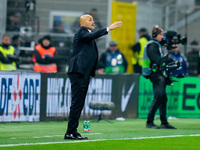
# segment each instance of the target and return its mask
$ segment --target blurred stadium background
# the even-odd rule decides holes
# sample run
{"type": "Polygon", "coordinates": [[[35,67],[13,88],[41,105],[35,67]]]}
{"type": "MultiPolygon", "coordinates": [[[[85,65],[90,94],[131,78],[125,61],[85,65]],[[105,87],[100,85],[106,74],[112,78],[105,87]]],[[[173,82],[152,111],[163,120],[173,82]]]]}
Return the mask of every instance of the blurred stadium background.
{"type": "MultiPolygon", "coordinates": [[[[121,0],[77,0],[73,1],[67,0],[22,0],[1,0],[0,13],[1,22],[0,37],[5,33],[13,35],[20,34],[22,40],[21,47],[22,55],[29,56],[33,49],[33,45],[44,35],[49,34],[52,36],[53,44],[57,48],[58,56],[62,58],[66,58],[58,67],[58,72],[65,72],[71,51],[71,45],[74,31],[77,25],[73,24],[81,14],[88,13],[94,8],[97,10],[97,14],[102,27],[107,26],[112,22],[120,19],[124,22],[123,29],[119,29],[123,32],[119,32],[111,33],[114,35],[102,37],[98,41],[99,53],[104,52],[110,39],[113,39],[117,41],[121,50],[125,55],[129,63],[128,74],[133,72],[131,64],[132,51],[130,49],[130,45],[134,44],[139,38],[137,32],[142,27],[148,28],[149,34],[153,25],[157,24],[167,30],[175,30],[183,36],[188,36],[188,45],[181,50],[186,54],[192,49],[190,43],[195,40],[200,43],[199,36],[200,32],[199,28],[200,20],[200,1],[196,0],[121,0]],[[23,48],[25,47],[32,47],[30,48],[23,48]]],[[[199,48],[199,44],[194,46],[199,48]]],[[[20,66],[23,70],[23,65],[20,66]]]]}

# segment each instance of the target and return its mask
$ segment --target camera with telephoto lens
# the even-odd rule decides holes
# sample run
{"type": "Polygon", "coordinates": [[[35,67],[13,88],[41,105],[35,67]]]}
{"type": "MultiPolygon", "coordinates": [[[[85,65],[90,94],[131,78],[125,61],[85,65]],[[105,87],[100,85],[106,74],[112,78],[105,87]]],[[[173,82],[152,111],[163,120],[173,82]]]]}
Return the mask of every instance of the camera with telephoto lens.
{"type": "Polygon", "coordinates": [[[173,47],[173,44],[179,44],[186,45],[187,41],[187,37],[183,37],[183,39],[179,33],[178,35],[176,31],[166,31],[164,34],[164,36],[162,40],[162,42],[166,48],[169,50],[171,50],[176,47],[173,47]]]}
{"type": "Polygon", "coordinates": [[[166,62],[161,65],[159,69],[163,75],[166,79],[166,85],[172,85],[172,82],[177,82],[177,81],[172,79],[172,77],[181,78],[183,78],[189,75],[186,73],[184,73],[176,75],[172,75],[171,71],[181,69],[182,67],[181,62],[179,61],[173,60],[169,54],[167,55],[168,59],[166,62]]]}
{"type": "Polygon", "coordinates": [[[163,74],[165,77],[171,76],[170,75],[172,70],[175,70],[181,67],[181,62],[177,61],[175,61],[172,59],[168,59],[168,61],[162,64],[159,69],[163,74]]]}
{"type": "Polygon", "coordinates": [[[181,63],[178,61],[174,61],[174,60],[172,61],[171,59],[170,63],[168,59],[168,62],[167,62],[160,66],[160,68],[159,68],[161,72],[166,79],[166,85],[172,85],[172,82],[176,82],[176,81],[172,79],[172,75],[171,71],[174,70],[175,70],[181,67],[181,63]]]}

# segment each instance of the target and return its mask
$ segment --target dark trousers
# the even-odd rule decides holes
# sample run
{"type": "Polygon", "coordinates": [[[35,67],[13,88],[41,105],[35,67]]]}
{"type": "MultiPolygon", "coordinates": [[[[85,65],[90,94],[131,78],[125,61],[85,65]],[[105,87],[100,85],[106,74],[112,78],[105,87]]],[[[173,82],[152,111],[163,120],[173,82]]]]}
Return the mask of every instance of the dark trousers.
{"type": "Polygon", "coordinates": [[[69,76],[71,84],[71,95],[72,97],[70,111],[69,115],[68,122],[67,134],[75,134],[77,133],[77,129],[79,124],[79,120],[81,113],[82,109],[83,109],[87,92],[90,78],[89,76],[84,76],[80,74],[74,73],[73,74],[69,74],[69,76]]]}
{"type": "Polygon", "coordinates": [[[160,115],[160,119],[162,124],[168,124],[166,116],[167,99],[166,90],[166,84],[165,77],[158,72],[154,73],[150,76],[150,79],[153,85],[154,99],[150,106],[147,121],[147,123],[153,123],[155,114],[158,108],[159,108],[160,115]]]}

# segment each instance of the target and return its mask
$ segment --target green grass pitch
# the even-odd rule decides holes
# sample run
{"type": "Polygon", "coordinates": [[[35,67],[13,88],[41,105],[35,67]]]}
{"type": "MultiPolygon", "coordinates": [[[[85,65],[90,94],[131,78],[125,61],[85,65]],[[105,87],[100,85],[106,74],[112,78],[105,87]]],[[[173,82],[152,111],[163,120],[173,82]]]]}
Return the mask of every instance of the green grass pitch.
{"type": "MultiPolygon", "coordinates": [[[[90,119],[91,127],[91,133],[82,133],[83,119],[80,123],[78,131],[84,136],[88,136],[89,140],[79,141],[63,140],[64,135],[67,126],[67,122],[36,122],[28,123],[30,122],[12,123],[0,123],[0,150],[68,150],[66,149],[74,150],[88,150],[86,149],[93,150],[127,150],[131,149],[142,150],[147,150],[151,149],[156,150],[171,150],[175,149],[186,150],[191,150],[200,149],[200,119],[172,119],[168,121],[179,129],[175,130],[165,129],[146,129],[145,126],[146,119],[127,119],[124,121],[120,121],[112,120],[113,123],[109,123],[103,120],[99,122],[92,122],[90,119]]],[[[159,125],[160,121],[155,119],[155,124],[159,125]]]]}

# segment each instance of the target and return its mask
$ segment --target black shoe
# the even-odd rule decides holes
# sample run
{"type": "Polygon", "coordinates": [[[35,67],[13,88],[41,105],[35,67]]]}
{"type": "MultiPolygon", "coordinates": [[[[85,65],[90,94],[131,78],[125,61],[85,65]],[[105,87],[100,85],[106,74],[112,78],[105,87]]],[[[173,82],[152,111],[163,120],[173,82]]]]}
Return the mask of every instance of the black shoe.
{"type": "Polygon", "coordinates": [[[83,137],[79,134],[81,133],[77,133],[77,138],[81,140],[85,140],[83,139],[87,140],[89,138],[87,137],[83,137]]]}
{"type": "Polygon", "coordinates": [[[156,129],[160,129],[160,126],[158,126],[153,123],[147,123],[146,126],[146,128],[156,129]]]}
{"type": "Polygon", "coordinates": [[[77,140],[77,138],[78,137],[74,136],[74,134],[65,134],[64,136],[64,140],[77,140]]]}
{"type": "Polygon", "coordinates": [[[84,140],[89,139],[87,137],[83,137],[78,133],[74,133],[76,134],[65,134],[64,136],[64,140],[84,140]]]}
{"type": "Polygon", "coordinates": [[[177,129],[177,128],[169,124],[161,124],[161,129],[177,129]]]}

